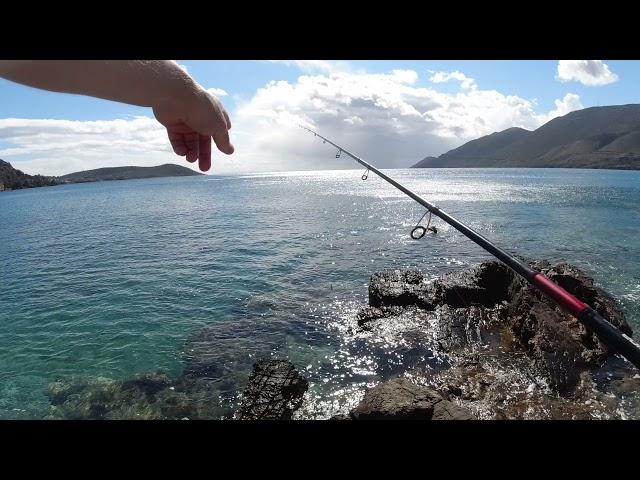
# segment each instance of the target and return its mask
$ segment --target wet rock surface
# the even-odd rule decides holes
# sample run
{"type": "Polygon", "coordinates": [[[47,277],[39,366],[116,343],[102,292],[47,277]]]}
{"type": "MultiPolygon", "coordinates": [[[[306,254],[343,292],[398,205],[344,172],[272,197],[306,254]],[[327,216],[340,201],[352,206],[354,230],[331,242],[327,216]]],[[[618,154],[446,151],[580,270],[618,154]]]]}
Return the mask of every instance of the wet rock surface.
{"type": "Polygon", "coordinates": [[[395,378],[369,389],[358,406],[350,412],[349,418],[356,420],[377,420],[381,419],[396,420],[468,420],[473,418],[469,411],[444,398],[433,389],[425,386],[418,385],[405,378],[395,378]]]}
{"type": "MultiPolygon", "coordinates": [[[[396,336],[404,333],[397,326],[398,310],[405,312],[413,309],[422,319],[429,337],[421,340],[430,345],[433,358],[441,358],[440,369],[437,364],[405,371],[404,375],[415,383],[430,387],[444,398],[470,410],[476,418],[581,418],[624,418],[620,404],[634,405],[639,397],[633,375],[637,373],[631,365],[617,357],[573,317],[563,312],[539,292],[499,262],[492,261],[427,282],[418,271],[387,271],[373,274],[369,289],[370,307],[363,308],[358,315],[358,325],[363,332],[387,332],[394,327],[396,336]]],[[[613,298],[593,284],[593,280],[576,267],[565,263],[531,262],[532,266],[590,305],[627,335],[633,334],[622,311],[613,298]]],[[[371,397],[369,393],[358,408],[369,408],[371,397]]],[[[388,402],[399,397],[394,393],[389,393],[388,402]]],[[[377,396],[389,391],[381,389],[377,396]]]]}
{"type": "Polygon", "coordinates": [[[308,390],[308,382],[295,368],[293,364],[285,360],[261,360],[256,363],[242,396],[242,400],[236,416],[237,420],[290,420],[294,411],[298,409],[301,405],[304,393],[308,390]]]}

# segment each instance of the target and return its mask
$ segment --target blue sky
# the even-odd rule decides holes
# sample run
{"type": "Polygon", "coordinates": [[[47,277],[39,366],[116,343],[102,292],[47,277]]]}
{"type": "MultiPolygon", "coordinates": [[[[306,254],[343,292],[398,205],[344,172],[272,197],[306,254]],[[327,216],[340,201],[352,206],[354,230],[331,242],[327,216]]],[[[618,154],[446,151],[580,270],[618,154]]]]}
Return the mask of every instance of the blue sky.
{"type": "MultiPolygon", "coordinates": [[[[296,140],[292,143],[277,134],[281,148],[276,150],[269,143],[268,122],[282,126],[284,114],[304,120],[328,134],[340,134],[365,153],[402,151],[397,160],[381,160],[387,166],[407,166],[427,155],[436,155],[478,136],[512,126],[533,129],[551,118],[577,108],[612,104],[639,103],[640,63],[636,61],[601,61],[597,64],[566,64],[565,81],[559,81],[559,61],[328,61],[324,62],[208,61],[177,60],[205,88],[222,89],[226,94],[219,97],[231,115],[234,126],[233,133],[238,132],[236,159],[220,159],[218,172],[303,169],[310,168],[331,168],[337,166],[312,160],[285,162],[282,157],[306,155],[307,149],[296,140]],[[371,144],[370,137],[382,134],[387,137],[384,148],[371,144]],[[347,91],[350,98],[330,108],[325,106],[347,91]],[[318,84],[312,87],[300,80],[305,76],[312,76],[318,84]],[[321,78],[329,79],[332,88],[324,93],[321,78]],[[445,80],[434,83],[433,76],[440,71],[445,80]],[[474,86],[466,89],[460,78],[467,78],[474,86]],[[586,76],[588,68],[597,78],[592,83],[586,76]],[[506,111],[496,110],[492,104],[502,102],[506,111]],[[431,123],[424,130],[416,120],[431,123]],[[367,103],[360,111],[353,106],[367,103]],[[468,122],[481,122],[471,129],[468,122]],[[296,104],[290,99],[300,94],[296,104]],[[446,77],[455,71],[459,77],[446,77]]],[[[151,110],[92,98],[41,91],[0,79],[0,120],[8,131],[9,119],[21,119],[24,126],[33,129],[33,143],[0,132],[0,157],[31,173],[62,174],[77,168],[104,166],[101,162],[116,164],[155,164],[166,161],[183,164],[182,159],[172,156],[158,135],[147,153],[140,133],[146,128],[154,129],[153,122],[135,122],[142,117],[153,119],[151,110]],[[74,121],[64,127],[80,129],[94,121],[109,134],[112,120],[125,120],[138,135],[138,145],[122,137],[123,151],[111,147],[107,156],[97,139],[85,143],[96,148],[95,162],[90,155],[75,155],[66,138],[56,137],[43,120],[74,121]],[[46,150],[43,142],[34,147],[39,132],[49,132],[48,142],[62,141],[57,149],[46,150]]]]}

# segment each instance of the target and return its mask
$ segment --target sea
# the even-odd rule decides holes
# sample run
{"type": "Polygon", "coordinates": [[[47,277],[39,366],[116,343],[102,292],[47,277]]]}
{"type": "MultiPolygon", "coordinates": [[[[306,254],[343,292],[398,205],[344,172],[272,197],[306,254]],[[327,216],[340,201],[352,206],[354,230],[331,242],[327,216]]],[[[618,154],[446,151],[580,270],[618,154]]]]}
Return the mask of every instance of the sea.
{"type": "MultiPolygon", "coordinates": [[[[423,215],[424,208],[372,173],[364,182],[361,170],[342,170],[164,178],[64,185],[0,192],[0,419],[40,419],[49,417],[52,407],[47,391],[50,382],[79,377],[121,380],[153,371],[176,377],[184,368],[185,343],[204,330],[215,333],[211,352],[233,375],[234,383],[223,399],[231,410],[257,358],[287,358],[310,380],[308,418],[327,418],[354,405],[367,387],[387,375],[400,373],[410,360],[385,343],[346,348],[348,329],[360,308],[367,305],[369,277],[377,270],[416,267],[429,279],[491,259],[490,255],[438,218],[431,220],[439,232],[414,241],[409,233],[423,215]]],[[[557,169],[397,169],[384,172],[512,253],[526,258],[571,262],[585,271],[620,303],[633,330],[640,331],[640,171],[557,169]]]]}

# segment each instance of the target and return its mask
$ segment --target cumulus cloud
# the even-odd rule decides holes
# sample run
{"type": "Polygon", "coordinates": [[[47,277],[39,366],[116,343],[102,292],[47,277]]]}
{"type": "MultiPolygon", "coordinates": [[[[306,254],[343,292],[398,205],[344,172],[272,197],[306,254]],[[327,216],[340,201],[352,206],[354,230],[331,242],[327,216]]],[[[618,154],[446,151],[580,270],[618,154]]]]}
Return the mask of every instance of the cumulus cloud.
{"type": "Polygon", "coordinates": [[[546,121],[550,120],[556,117],[563,116],[573,111],[578,110],[584,108],[582,104],[578,95],[571,93],[567,93],[562,100],[556,99],[555,104],[556,108],[548,113],[546,117],[546,121]]]}
{"type": "MultiPolygon", "coordinates": [[[[578,95],[570,94],[555,102],[555,109],[548,112],[537,112],[535,101],[489,89],[482,89],[460,72],[436,74],[436,84],[447,77],[468,84],[455,93],[444,93],[436,89],[419,86],[417,72],[410,70],[393,70],[387,73],[334,72],[329,74],[302,75],[294,81],[272,81],[256,91],[252,98],[241,103],[231,114],[233,125],[231,139],[237,149],[233,156],[227,156],[215,151],[211,173],[247,172],[357,167],[351,160],[343,158],[336,159],[334,151],[296,126],[303,123],[384,168],[407,167],[428,155],[438,155],[469,140],[514,126],[534,129],[554,117],[582,107],[578,95]]],[[[153,165],[169,162],[192,166],[172,153],[164,130],[153,118],[137,117],[132,119],[90,122],[12,119],[0,120],[0,145],[7,145],[0,153],[0,158],[18,163],[17,167],[31,173],[56,174],[110,165],[153,165]]]]}
{"type": "Polygon", "coordinates": [[[610,70],[607,64],[600,60],[560,60],[557,67],[557,79],[563,82],[573,81],[577,81],[587,86],[599,86],[617,82],[618,76],[610,70]]]}
{"type": "MultiPolygon", "coordinates": [[[[454,93],[443,93],[435,89],[417,86],[418,74],[411,70],[394,70],[385,74],[356,74],[344,72],[327,75],[303,75],[294,82],[273,81],[258,90],[252,99],[239,107],[235,115],[238,161],[257,170],[335,168],[354,167],[348,160],[334,158],[333,151],[294,127],[299,123],[317,130],[382,167],[407,167],[427,155],[438,155],[471,139],[514,126],[534,129],[554,117],[580,107],[578,97],[572,94],[557,102],[554,111],[538,113],[534,101],[492,90],[471,88],[468,77],[456,74],[451,78],[468,84],[470,88],[454,93]]],[[[435,78],[444,80],[446,73],[435,78]]]]}
{"type": "Polygon", "coordinates": [[[172,162],[176,159],[166,137],[166,131],[155,119],[147,117],[135,117],[131,119],[122,119],[103,121],[74,121],[54,119],[26,119],[10,118],[0,119],[0,142],[9,146],[0,150],[0,157],[13,163],[15,167],[32,174],[57,175],[69,173],[75,171],[108,166],[119,166],[132,165],[149,166],[172,162]]]}
{"type": "Polygon", "coordinates": [[[218,97],[223,96],[227,96],[228,94],[226,91],[220,88],[208,88],[207,91],[213,95],[218,97]]]}
{"type": "Polygon", "coordinates": [[[349,63],[345,61],[315,60],[270,60],[267,62],[281,64],[288,66],[294,66],[306,73],[325,73],[330,74],[334,72],[345,71],[352,71],[351,67],[349,63]]]}
{"type": "Polygon", "coordinates": [[[434,74],[430,78],[431,83],[440,83],[447,82],[450,80],[455,80],[460,82],[462,88],[466,90],[471,89],[476,89],[477,87],[473,78],[468,77],[463,73],[459,71],[447,72],[442,71],[438,72],[429,72],[434,74]]]}

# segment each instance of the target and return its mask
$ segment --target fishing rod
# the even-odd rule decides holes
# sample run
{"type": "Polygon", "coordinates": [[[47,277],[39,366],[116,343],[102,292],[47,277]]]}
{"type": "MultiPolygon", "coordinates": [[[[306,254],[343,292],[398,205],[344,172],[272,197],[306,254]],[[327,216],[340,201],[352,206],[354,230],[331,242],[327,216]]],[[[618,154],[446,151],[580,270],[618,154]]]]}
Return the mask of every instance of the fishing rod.
{"type": "MultiPolygon", "coordinates": [[[[373,172],[426,208],[429,213],[437,216],[494,256],[541,291],[552,300],[561,308],[574,316],[586,327],[593,332],[609,347],[623,356],[638,368],[640,368],[640,346],[605,319],[592,308],[564,289],[542,273],[532,268],[500,248],[484,237],[463,223],[457,220],[441,209],[425,200],[359,157],[307,127],[299,125],[303,129],[311,133],[337,148],[336,159],[344,153],[368,169],[362,176],[363,181],[367,179],[369,171],[373,172]]],[[[427,228],[421,226],[419,221],[410,234],[413,239],[420,239],[426,232],[427,228]]]]}

